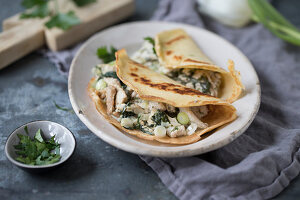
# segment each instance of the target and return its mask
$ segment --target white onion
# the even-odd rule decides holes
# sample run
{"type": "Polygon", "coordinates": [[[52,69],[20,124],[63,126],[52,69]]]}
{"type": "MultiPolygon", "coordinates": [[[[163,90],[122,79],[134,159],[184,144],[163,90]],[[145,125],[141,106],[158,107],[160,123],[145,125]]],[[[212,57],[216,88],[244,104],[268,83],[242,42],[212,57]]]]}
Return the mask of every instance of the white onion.
{"type": "Polygon", "coordinates": [[[130,128],[133,127],[133,121],[129,118],[122,118],[121,121],[121,126],[126,128],[130,128]]]}
{"type": "Polygon", "coordinates": [[[166,128],[163,126],[157,126],[156,128],[155,126],[154,132],[155,136],[160,137],[165,137],[166,135],[166,128]]]}
{"type": "Polygon", "coordinates": [[[199,7],[199,11],[204,14],[205,14],[226,25],[236,27],[242,27],[249,23],[251,19],[252,13],[252,12],[248,4],[247,0],[197,0],[199,7]]]}
{"type": "Polygon", "coordinates": [[[192,123],[187,127],[186,131],[187,129],[187,134],[190,135],[191,135],[195,132],[197,128],[197,124],[193,123],[192,123]]]}
{"type": "Polygon", "coordinates": [[[96,84],[95,89],[97,90],[101,90],[107,87],[107,86],[106,82],[102,79],[100,79],[96,84]]]}

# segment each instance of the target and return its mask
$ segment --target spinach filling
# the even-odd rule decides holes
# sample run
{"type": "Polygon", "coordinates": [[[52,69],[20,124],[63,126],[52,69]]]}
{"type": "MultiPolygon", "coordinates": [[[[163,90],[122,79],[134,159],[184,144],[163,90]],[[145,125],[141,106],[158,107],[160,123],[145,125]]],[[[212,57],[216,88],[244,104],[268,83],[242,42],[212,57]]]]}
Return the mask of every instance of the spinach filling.
{"type": "Polygon", "coordinates": [[[175,112],[173,112],[166,110],[165,112],[169,117],[174,118],[176,117],[179,112],[179,108],[176,107],[175,110],[175,112]]]}
{"type": "Polygon", "coordinates": [[[168,74],[166,75],[168,76],[174,80],[179,82],[184,85],[187,85],[188,83],[192,83],[194,89],[200,90],[201,92],[206,94],[210,94],[211,83],[209,81],[207,77],[203,75],[199,78],[197,79],[192,76],[195,74],[195,70],[190,70],[188,74],[184,73],[183,74],[183,69],[179,69],[181,70],[176,70],[172,71],[168,74]],[[200,88],[197,87],[196,83],[200,83],[200,88]]]}
{"type": "Polygon", "coordinates": [[[107,72],[101,76],[105,77],[109,77],[117,79],[120,81],[120,80],[115,71],[110,71],[108,72],[107,72]]]}
{"type": "Polygon", "coordinates": [[[153,122],[155,122],[156,125],[161,125],[162,122],[169,122],[169,120],[166,113],[162,111],[158,110],[151,118],[153,122]]]}
{"type": "Polygon", "coordinates": [[[211,83],[209,82],[207,77],[205,76],[201,76],[200,81],[200,85],[202,89],[202,92],[208,94],[210,93],[211,83]]]}
{"type": "MultiPolygon", "coordinates": [[[[134,127],[123,127],[130,130],[139,130],[143,132],[144,133],[146,133],[150,135],[153,135],[153,133],[147,130],[149,128],[146,126],[141,125],[140,120],[140,116],[138,116],[137,121],[137,123],[132,126],[134,127]]],[[[148,126],[151,127],[153,126],[148,126]]]]}
{"type": "Polygon", "coordinates": [[[121,113],[121,118],[127,118],[132,116],[136,116],[136,114],[134,112],[130,111],[126,111],[127,107],[131,105],[132,104],[129,100],[129,102],[127,102],[123,109],[121,113]]]}

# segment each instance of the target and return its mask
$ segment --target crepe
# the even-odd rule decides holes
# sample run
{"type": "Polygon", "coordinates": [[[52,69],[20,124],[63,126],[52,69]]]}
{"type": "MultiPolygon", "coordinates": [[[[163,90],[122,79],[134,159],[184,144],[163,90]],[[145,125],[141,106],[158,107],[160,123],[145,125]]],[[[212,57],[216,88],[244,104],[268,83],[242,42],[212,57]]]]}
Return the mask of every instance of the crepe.
{"type": "Polygon", "coordinates": [[[131,134],[143,139],[150,140],[155,140],[163,143],[178,144],[188,144],[196,142],[201,139],[201,135],[236,119],[236,109],[227,102],[211,96],[202,93],[195,89],[188,88],[161,74],[153,71],[146,67],[130,59],[127,55],[126,51],[123,49],[116,52],[116,65],[117,75],[123,83],[131,88],[138,93],[140,98],[144,100],[154,101],[166,103],[176,107],[187,107],[207,105],[209,110],[209,114],[200,120],[208,124],[207,128],[198,130],[191,135],[172,138],[168,136],[161,138],[154,135],[150,135],[139,130],[130,130],[121,126],[120,122],[110,115],[107,114],[106,104],[101,100],[97,91],[92,87],[93,79],[90,82],[88,89],[89,93],[95,104],[97,109],[104,117],[108,121],[124,132],[131,134]]]}
{"type": "Polygon", "coordinates": [[[242,92],[244,87],[241,82],[240,77],[240,73],[234,69],[234,62],[231,60],[228,61],[228,66],[229,72],[219,67],[212,62],[202,51],[192,39],[184,30],[180,29],[175,29],[173,30],[165,31],[157,34],[155,38],[155,47],[156,53],[159,59],[160,64],[167,68],[172,69],[186,68],[207,70],[221,73],[222,77],[222,82],[220,94],[218,97],[231,103],[238,99],[242,92]]]}

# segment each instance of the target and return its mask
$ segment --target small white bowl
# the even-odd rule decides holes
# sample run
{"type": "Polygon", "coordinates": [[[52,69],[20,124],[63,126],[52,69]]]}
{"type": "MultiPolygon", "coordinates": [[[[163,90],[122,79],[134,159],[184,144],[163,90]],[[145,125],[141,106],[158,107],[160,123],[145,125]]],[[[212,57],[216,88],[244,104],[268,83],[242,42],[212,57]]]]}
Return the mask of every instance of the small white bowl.
{"type": "Polygon", "coordinates": [[[5,148],[5,152],[8,159],[10,161],[17,166],[27,171],[32,172],[42,172],[53,168],[63,163],[70,158],[74,151],[75,150],[76,142],[74,135],[68,129],[61,125],[57,123],[49,121],[34,121],[23,125],[12,132],[9,136],[6,142],[5,148]],[[26,135],[24,128],[26,125],[30,136],[32,139],[39,128],[43,131],[43,137],[48,140],[55,135],[55,141],[60,144],[60,152],[61,158],[59,162],[47,165],[28,165],[15,160],[17,156],[14,146],[19,143],[19,139],[17,135],[18,134],[26,135]]]}

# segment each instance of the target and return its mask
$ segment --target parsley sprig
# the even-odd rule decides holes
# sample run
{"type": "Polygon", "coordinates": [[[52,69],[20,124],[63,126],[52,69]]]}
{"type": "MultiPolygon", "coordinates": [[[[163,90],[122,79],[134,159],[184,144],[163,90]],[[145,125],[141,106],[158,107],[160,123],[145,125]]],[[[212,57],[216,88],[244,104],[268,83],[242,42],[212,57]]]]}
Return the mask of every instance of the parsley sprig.
{"type": "MultiPolygon", "coordinates": [[[[23,0],[22,2],[22,6],[29,10],[26,11],[20,15],[21,20],[22,19],[33,18],[44,18],[50,16],[50,18],[45,24],[46,27],[50,29],[54,27],[55,27],[59,28],[63,30],[67,30],[73,26],[79,24],[80,22],[79,18],[76,15],[73,11],[68,11],[70,12],[64,13],[60,12],[59,9],[57,0],[23,0]],[[49,3],[50,1],[54,1],[55,8],[54,12],[49,9],[49,3]]],[[[85,6],[91,3],[96,2],[96,0],[72,0],[76,5],[80,7],[85,6]]]]}
{"type": "Polygon", "coordinates": [[[248,0],[248,3],[254,14],[253,18],[256,22],[260,22],[261,23],[273,33],[273,34],[289,43],[300,46],[300,31],[278,12],[270,3],[265,0],[248,0]]]}
{"type": "Polygon", "coordinates": [[[59,161],[61,157],[60,152],[60,144],[58,144],[55,140],[55,136],[51,137],[48,141],[44,140],[43,135],[42,129],[38,129],[33,139],[30,138],[27,126],[25,126],[24,129],[27,135],[18,134],[16,135],[20,138],[19,144],[15,145],[14,146],[16,150],[17,151],[15,151],[18,156],[16,160],[25,164],[34,165],[44,165],[51,164],[55,163],[59,161]]]}
{"type": "Polygon", "coordinates": [[[104,63],[106,64],[111,62],[115,60],[116,59],[115,54],[116,51],[117,53],[117,49],[112,46],[111,45],[109,50],[108,47],[104,46],[103,46],[97,49],[97,55],[103,62],[104,63]]]}
{"type": "Polygon", "coordinates": [[[53,16],[49,21],[45,23],[45,26],[49,28],[57,27],[63,30],[67,30],[73,26],[79,24],[80,22],[80,20],[78,19],[73,11],[69,11],[69,12],[65,14],[66,13],[59,13],[53,16]]]}

